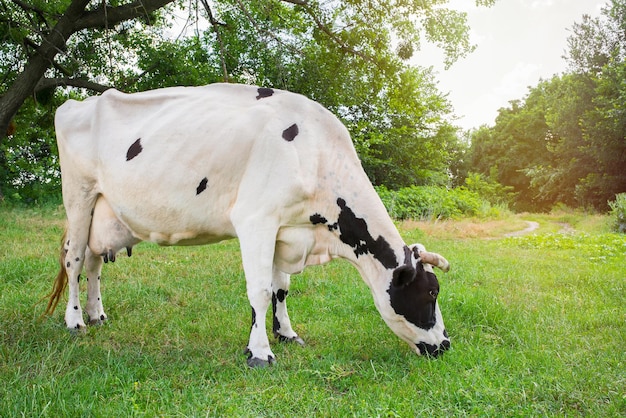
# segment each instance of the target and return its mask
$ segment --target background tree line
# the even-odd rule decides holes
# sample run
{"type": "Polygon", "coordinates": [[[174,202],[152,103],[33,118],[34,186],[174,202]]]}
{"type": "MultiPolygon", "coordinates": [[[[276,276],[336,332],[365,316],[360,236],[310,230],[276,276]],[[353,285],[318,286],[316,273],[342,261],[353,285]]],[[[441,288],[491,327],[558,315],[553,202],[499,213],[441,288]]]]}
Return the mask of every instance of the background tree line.
{"type": "MultiPolygon", "coordinates": [[[[82,98],[113,87],[128,92],[178,85],[198,85],[221,81],[251,83],[299,92],[318,101],[340,117],[350,131],[363,165],[374,184],[393,190],[418,186],[464,187],[477,192],[493,203],[509,203],[517,210],[548,210],[557,203],[606,209],[607,201],[626,189],[625,169],[625,96],[626,0],[610,0],[598,19],[586,17],[572,27],[566,57],[571,69],[530,89],[526,97],[501,110],[494,126],[463,133],[454,125],[453,110],[445,95],[438,91],[435,77],[429,69],[410,65],[409,60],[423,42],[433,42],[445,51],[448,65],[472,51],[465,14],[446,7],[447,1],[363,0],[337,1],[297,0],[193,0],[188,2],[165,0],[0,0],[0,198],[39,202],[51,195],[58,197],[60,185],[53,125],[54,110],[69,97],[82,98]]],[[[478,5],[490,6],[495,0],[475,0],[478,5]]]]}
{"type": "MultiPolygon", "coordinates": [[[[410,66],[407,61],[425,40],[439,45],[445,52],[448,64],[471,51],[465,14],[445,7],[446,1],[363,0],[339,1],[296,0],[216,0],[212,1],[122,0],[0,0],[0,189],[5,195],[33,201],[60,189],[53,126],[54,110],[69,97],[84,97],[113,87],[128,92],[178,85],[199,85],[221,81],[251,83],[299,92],[323,104],[340,117],[349,128],[365,168],[375,183],[397,188],[409,184],[448,183],[447,169],[460,148],[455,129],[450,123],[451,106],[438,89],[429,69],[410,66]]],[[[476,4],[489,5],[495,0],[476,0],[476,4]]]]}
{"type": "Polygon", "coordinates": [[[559,202],[570,206],[606,210],[608,201],[614,200],[616,194],[626,190],[626,0],[610,0],[602,10],[601,16],[593,19],[586,15],[572,27],[565,58],[570,69],[564,74],[555,76],[531,88],[524,99],[511,101],[509,107],[501,109],[493,127],[484,126],[472,133],[468,161],[472,170],[505,186],[510,186],[515,193],[513,204],[517,210],[537,211],[548,210],[559,202]]]}

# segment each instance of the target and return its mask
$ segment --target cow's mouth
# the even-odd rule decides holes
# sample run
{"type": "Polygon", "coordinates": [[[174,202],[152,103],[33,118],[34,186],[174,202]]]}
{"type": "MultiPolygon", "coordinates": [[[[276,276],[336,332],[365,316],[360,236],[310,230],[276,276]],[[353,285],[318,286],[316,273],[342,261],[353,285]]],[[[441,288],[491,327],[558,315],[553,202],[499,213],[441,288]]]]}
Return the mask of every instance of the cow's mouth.
{"type": "Polygon", "coordinates": [[[437,345],[430,344],[423,342],[417,343],[416,345],[421,355],[426,355],[435,358],[450,348],[451,345],[450,340],[446,339],[441,344],[437,345]]]}

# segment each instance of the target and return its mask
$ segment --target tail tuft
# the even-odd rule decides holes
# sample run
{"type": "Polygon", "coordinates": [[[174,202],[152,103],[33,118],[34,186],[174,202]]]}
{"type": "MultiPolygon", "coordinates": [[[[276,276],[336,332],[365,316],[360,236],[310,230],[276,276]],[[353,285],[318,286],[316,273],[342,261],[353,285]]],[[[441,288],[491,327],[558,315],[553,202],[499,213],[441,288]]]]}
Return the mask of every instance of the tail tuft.
{"type": "Polygon", "coordinates": [[[43,298],[49,300],[44,315],[52,315],[54,312],[60,300],[60,299],[66,288],[68,283],[68,278],[64,262],[66,253],[65,244],[67,236],[67,230],[66,228],[61,241],[61,246],[59,256],[59,263],[60,269],[54,282],[52,292],[43,298]]]}

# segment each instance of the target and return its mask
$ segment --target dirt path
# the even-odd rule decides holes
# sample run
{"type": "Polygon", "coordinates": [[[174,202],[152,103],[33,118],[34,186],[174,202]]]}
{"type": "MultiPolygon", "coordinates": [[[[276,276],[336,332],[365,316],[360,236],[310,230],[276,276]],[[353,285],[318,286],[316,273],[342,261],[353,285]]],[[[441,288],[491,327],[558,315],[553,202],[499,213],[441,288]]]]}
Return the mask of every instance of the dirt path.
{"type": "Polygon", "coordinates": [[[536,230],[539,228],[539,223],[534,221],[524,221],[527,223],[527,227],[525,229],[508,233],[503,236],[508,237],[519,236],[527,234],[536,230]]]}

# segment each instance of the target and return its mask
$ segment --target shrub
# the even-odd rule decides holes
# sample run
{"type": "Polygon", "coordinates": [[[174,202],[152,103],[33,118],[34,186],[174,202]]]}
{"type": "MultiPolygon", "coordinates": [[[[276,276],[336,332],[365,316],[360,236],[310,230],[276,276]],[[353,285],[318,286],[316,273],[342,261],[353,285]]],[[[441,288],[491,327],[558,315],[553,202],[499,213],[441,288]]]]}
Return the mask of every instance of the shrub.
{"type": "Polygon", "coordinates": [[[622,233],[626,233],[626,193],[620,193],[615,196],[615,201],[609,201],[608,203],[611,210],[611,215],[613,219],[613,223],[612,228],[616,231],[622,233]]]}
{"type": "Polygon", "coordinates": [[[463,187],[452,189],[436,186],[413,186],[393,191],[383,186],[378,186],[377,191],[389,213],[393,218],[401,220],[406,219],[442,219],[457,218],[463,216],[473,216],[482,215],[491,211],[489,203],[480,198],[478,194],[463,187]]]}

